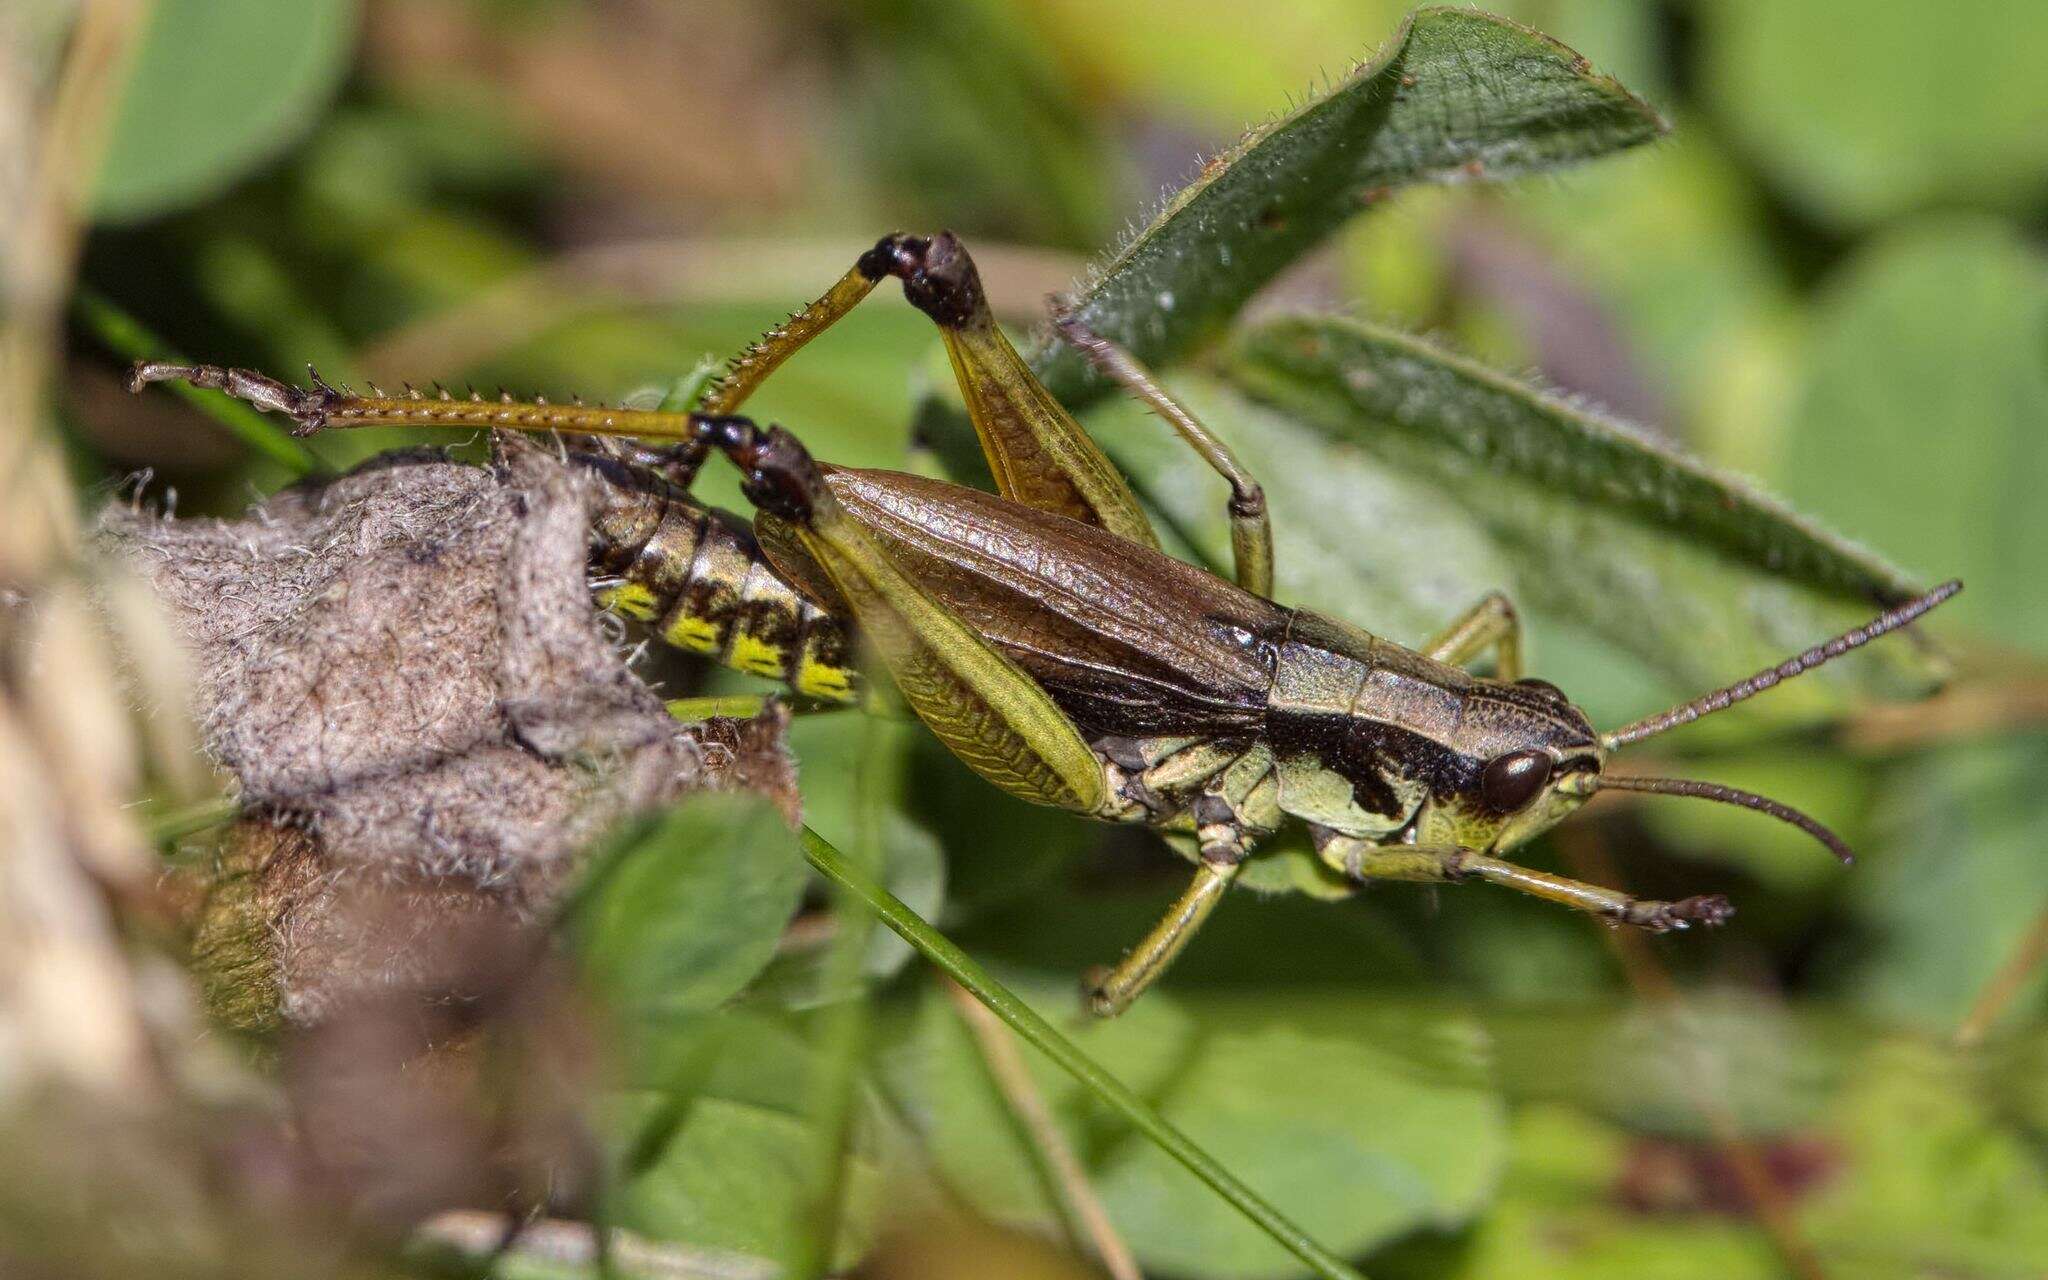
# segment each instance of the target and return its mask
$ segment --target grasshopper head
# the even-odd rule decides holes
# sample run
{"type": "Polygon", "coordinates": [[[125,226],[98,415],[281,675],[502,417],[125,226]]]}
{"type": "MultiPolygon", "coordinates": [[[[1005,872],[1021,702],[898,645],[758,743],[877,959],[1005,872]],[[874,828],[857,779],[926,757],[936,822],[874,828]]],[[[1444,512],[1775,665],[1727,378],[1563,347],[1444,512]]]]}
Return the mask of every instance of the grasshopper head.
{"type": "Polygon", "coordinates": [[[1606,774],[1605,763],[1612,752],[1712,714],[1825,663],[1915,619],[1960,591],[1960,582],[1949,582],[1773,667],[1616,730],[1597,734],[1581,711],[1553,686],[1541,681],[1480,681],[1469,691],[1460,744],[1467,760],[1485,762],[1468,771],[1458,787],[1426,804],[1418,815],[1417,838],[1421,843],[1448,843],[1495,852],[1511,849],[1559,822],[1599,790],[1621,790],[1689,796],[1746,807],[1802,828],[1847,863],[1853,854],[1837,836],[1812,818],[1774,800],[1726,786],[1684,779],[1606,774]]]}
{"type": "Polygon", "coordinates": [[[1459,769],[1449,771],[1451,785],[1434,787],[1415,816],[1416,839],[1423,844],[1450,844],[1492,852],[1508,850],[1543,832],[1576,810],[1595,790],[1605,758],[1599,735],[1583,712],[1548,682],[1531,679],[1512,682],[1482,680],[1466,691],[1458,738],[1459,769]]]}

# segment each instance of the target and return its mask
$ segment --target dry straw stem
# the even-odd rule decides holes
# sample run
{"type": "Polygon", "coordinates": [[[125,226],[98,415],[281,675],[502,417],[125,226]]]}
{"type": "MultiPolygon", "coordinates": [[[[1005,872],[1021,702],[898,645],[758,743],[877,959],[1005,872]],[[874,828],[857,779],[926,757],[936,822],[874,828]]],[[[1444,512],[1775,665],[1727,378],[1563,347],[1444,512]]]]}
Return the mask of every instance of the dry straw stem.
{"type": "Polygon", "coordinates": [[[1054,1119],[1011,1035],[998,1018],[956,981],[946,977],[944,989],[975,1040],[989,1072],[1052,1175],[1069,1213],[1080,1225],[1099,1262],[1114,1280],[1143,1280],[1135,1258],[1115,1228],[1079,1160],[1054,1119]]]}
{"type": "MultiPolygon", "coordinates": [[[[33,71],[19,60],[20,43],[5,41],[12,12],[0,12],[0,114],[41,123],[0,139],[34,154],[0,157],[0,171],[30,175],[20,188],[1,191],[0,319],[0,1039],[24,1047],[27,1067],[16,1080],[55,1079],[96,1096],[139,1106],[161,1096],[164,1083],[108,899],[147,893],[153,868],[150,852],[124,808],[139,778],[138,752],[102,611],[93,601],[79,562],[78,521],[57,454],[43,433],[43,395],[52,369],[65,297],[82,233],[81,210],[96,167],[105,121],[144,15],[131,0],[96,0],[80,9],[47,109],[38,113],[33,71]]],[[[131,638],[131,668],[158,685],[176,670],[145,624],[131,638]]],[[[134,598],[118,583],[111,589],[116,622],[135,627],[134,598]]],[[[176,694],[158,687],[147,692],[172,699],[167,718],[176,716],[176,694]]]]}
{"type": "Polygon", "coordinates": [[[2048,961],[2048,908],[2044,908],[1999,968],[1984,985],[1954,1035],[1954,1042],[1961,1048],[1973,1047],[1982,1041],[2000,1016],[2025,987],[2028,979],[2048,961]]]}
{"type": "MultiPolygon", "coordinates": [[[[25,129],[15,140],[35,151],[25,162],[7,166],[32,175],[19,191],[0,190],[6,233],[0,240],[0,404],[0,512],[7,512],[0,538],[0,584],[27,584],[76,545],[76,520],[58,460],[41,435],[42,394],[51,371],[61,318],[83,232],[81,212],[100,157],[105,130],[146,6],[134,0],[94,0],[82,8],[41,130],[25,129]]],[[[15,119],[36,120],[33,69],[21,64],[20,43],[4,40],[12,19],[0,14],[0,107],[9,107],[15,119]]]]}
{"type": "MultiPolygon", "coordinates": [[[[559,1268],[580,1273],[599,1263],[598,1231],[587,1223],[545,1217],[523,1224],[509,1246],[505,1244],[506,1218],[501,1214],[461,1210],[439,1214],[421,1226],[421,1238],[445,1245],[474,1260],[491,1260],[503,1254],[541,1269],[559,1268]]],[[[626,1275],[664,1280],[776,1280],[778,1266],[767,1258],[650,1240],[631,1232],[610,1228],[612,1260],[626,1275]]]]}

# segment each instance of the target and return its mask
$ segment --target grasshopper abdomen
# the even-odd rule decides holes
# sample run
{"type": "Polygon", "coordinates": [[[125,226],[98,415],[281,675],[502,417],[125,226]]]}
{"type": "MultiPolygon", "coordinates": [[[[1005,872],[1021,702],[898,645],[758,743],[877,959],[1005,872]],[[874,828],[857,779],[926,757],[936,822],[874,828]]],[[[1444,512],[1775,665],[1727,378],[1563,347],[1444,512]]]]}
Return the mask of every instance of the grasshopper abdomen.
{"type": "Polygon", "coordinates": [[[858,694],[859,676],[853,667],[851,638],[844,620],[805,598],[769,563],[749,525],[643,473],[628,473],[599,458],[580,458],[604,477],[592,523],[591,563],[596,597],[603,608],[650,624],[665,643],[714,659],[740,672],[784,681],[805,697],[848,702],[858,694]]]}

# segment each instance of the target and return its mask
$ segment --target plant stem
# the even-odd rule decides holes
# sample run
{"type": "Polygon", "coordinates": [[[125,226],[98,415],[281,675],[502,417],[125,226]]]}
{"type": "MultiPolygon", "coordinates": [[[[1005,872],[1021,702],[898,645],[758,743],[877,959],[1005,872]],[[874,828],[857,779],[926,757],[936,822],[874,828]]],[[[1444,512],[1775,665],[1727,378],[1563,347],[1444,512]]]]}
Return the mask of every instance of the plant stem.
{"type": "Polygon", "coordinates": [[[716,717],[729,717],[739,719],[750,719],[759,715],[766,703],[766,696],[757,694],[694,696],[669,700],[666,704],[667,712],[675,719],[685,722],[694,722],[716,717]]]}
{"type": "Polygon", "coordinates": [[[231,821],[240,813],[240,800],[230,796],[217,796],[146,817],[142,821],[147,836],[153,844],[165,845],[231,821]]]}
{"type": "MultiPolygon", "coordinates": [[[[859,1078],[869,1031],[869,990],[862,980],[876,918],[867,904],[845,884],[835,882],[833,897],[834,932],[824,965],[822,985],[832,1002],[821,1014],[812,1094],[818,1143],[817,1178],[807,1233],[801,1233],[792,1275],[797,1280],[809,1280],[829,1274],[845,1218],[848,1158],[851,1152],[859,1078]]],[[[872,717],[863,723],[861,760],[857,768],[857,827],[852,859],[862,876],[872,880],[883,874],[887,862],[883,833],[883,800],[898,781],[889,765],[895,756],[882,741],[897,728],[872,717]]]]}
{"type": "Polygon", "coordinates": [[[1017,1033],[1069,1073],[1273,1239],[1326,1280],[1366,1280],[1360,1272],[1319,1244],[1079,1049],[968,956],[815,832],[805,827],[802,844],[806,858],[822,874],[864,901],[879,919],[1017,1033]]]}
{"type": "Polygon", "coordinates": [[[1983,986],[1956,1032],[1952,1041],[1959,1047],[1970,1048],[1980,1043],[2003,1011],[2019,994],[2035,971],[2048,961],[2048,909],[2044,909],[2035,919],[2000,967],[1983,986]]]}

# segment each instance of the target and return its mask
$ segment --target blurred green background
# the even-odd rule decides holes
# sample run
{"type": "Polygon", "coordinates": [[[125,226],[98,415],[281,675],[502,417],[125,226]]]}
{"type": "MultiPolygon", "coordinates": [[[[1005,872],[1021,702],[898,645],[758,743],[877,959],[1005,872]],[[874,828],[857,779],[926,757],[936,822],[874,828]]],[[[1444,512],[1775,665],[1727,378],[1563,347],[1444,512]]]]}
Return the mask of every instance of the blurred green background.
{"type": "MultiPolygon", "coordinates": [[[[1424,332],[1726,464],[1927,582],[1959,575],[1970,588],[1932,627],[1958,674],[1938,703],[1908,709],[1845,692],[1829,707],[1658,743],[1659,761],[1784,798],[1838,826],[1865,858],[1844,874],[1789,829],[1691,804],[1597,807],[1528,860],[1659,896],[1725,890],[1743,913],[1718,935],[1623,940],[1566,913],[1484,889],[1234,900],[1138,1012],[1080,1038],[1251,1181],[1379,1276],[2035,1276],[2048,1272],[2048,1036],[2038,971],[2002,999],[1977,1048],[1953,1040],[2048,911],[2048,500],[2048,5],[1987,0],[1923,6],[1848,0],[1532,0],[1492,7],[1557,37],[1657,107],[1674,127],[1664,140],[1532,181],[1412,188],[1373,208],[1253,302],[1254,316],[1301,308],[1357,314],[1424,332]]],[[[80,281],[188,355],[291,375],[311,361],[331,380],[446,381],[609,399],[663,387],[813,296],[884,230],[954,228],[978,254],[999,312],[1026,333],[1052,293],[1241,132],[1370,54],[1406,13],[1378,0],[1123,0],[688,0],[160,0],[115,121],[80,281]]],[[[812,824],[851,842],[856,757],[897,761],[885,844],[897,889],[1054,1011],[1071,1011],[1072,976],[1135,938],[1180,871],[1147,842],[999,801],[916,734],[829,716],[797,725],[812,824]]],[[[971,1219],[1039,1230],[1055,1219],[941,994],[880,948],[868,1172],[935,1185],[971,1219]]],[[[835,462],[930,466],[909,444],[912,413],[942,379],[922,317],[882,295],[778,374],[755,403],[835,462]]],[[[59,411],[82,494],[147,466],[187,513],[231,514],[287,477],[172,399],[122,394],[119,359],[85,326],[74,334],[59,411]]],[[[776,1256],[780,1076],[739,1065],[628,1218],[647,1234],[776,1256]]],[[[1066,1083],[1043,1078],[1147,1274],[1211,1278],[1293,1274],[1291,1263],[1066,1083]]],[[[1613,724],[1755,665],[1711,639],[1660,666],[1612,637],[1657,601],[1618,599],[1601,627],[1557,607],[1533,611],[1531,662],[1613,724]]],[[[804,1053],[820,975],[798,955],[772,966],[724,1037],[767,1060],[804,1053]]],[[[873,1211],[853,1235],[897,1242],[870,1261],[877,1274],[942,1274],[873,1211]]],[[[1316,604],[1412,643],[1427,623],[1321,597],[1316,604]]],[[[401,441],[393,432],[315,440],[337,465],[401,441]]],[[[676,692],[740,685],[679,663],[650,669],[676,692]]],[[[1139,416],[1112,405],[1091,420],[1115,440],[1146,436],[1139,416]]],[[[26,0],[27,30],[61,31],[65,5],[26,0]]],[[[1409,547],[1397,572],[1465,582],[1409,547]]],[[[1316,518],[1275,498],[1282,540],[1316,518]]],[[[1305,597],[1350,579],[1309,564],[1305,597]]]]}

